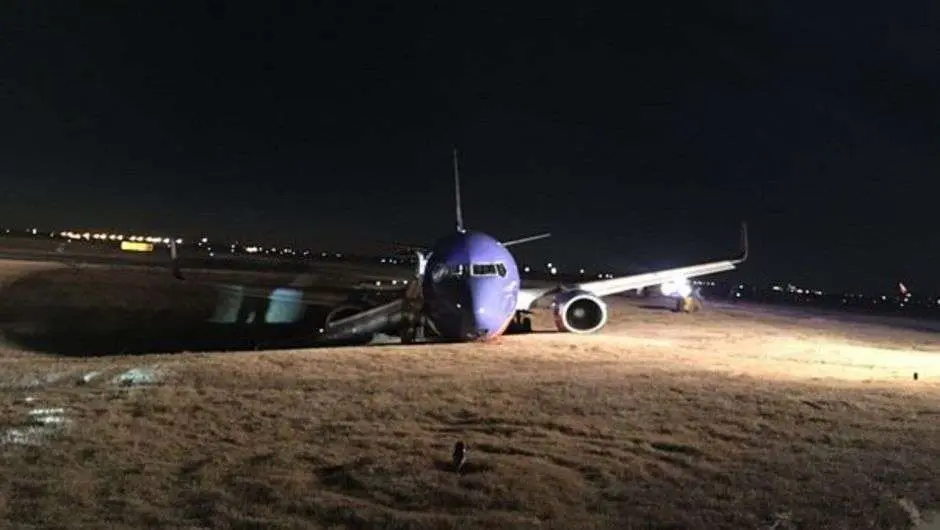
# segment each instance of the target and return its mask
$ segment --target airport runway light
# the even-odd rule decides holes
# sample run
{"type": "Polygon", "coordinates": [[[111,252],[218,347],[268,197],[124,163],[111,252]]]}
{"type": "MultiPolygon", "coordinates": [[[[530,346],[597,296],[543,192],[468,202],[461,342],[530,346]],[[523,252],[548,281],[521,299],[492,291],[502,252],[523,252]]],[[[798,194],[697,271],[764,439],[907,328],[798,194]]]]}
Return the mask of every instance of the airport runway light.
{"type": "Polygon", "coordinates": [[[525,266],[524,268],[524,272],[527,273],[529,273],[531,269],[530,268],[529,266],[525,266]]]}
{"type": "Polygon", "coordinates": [[[556,275],[557,273],[558,272],[556,267],[551,267],[550,271],[552,275],[556,275]]]}
{"type": "Polygon", "coordinates": [[[585,274],[585,270],[582,268],[580,269],[579,270],[580,274],[585,274]]]}

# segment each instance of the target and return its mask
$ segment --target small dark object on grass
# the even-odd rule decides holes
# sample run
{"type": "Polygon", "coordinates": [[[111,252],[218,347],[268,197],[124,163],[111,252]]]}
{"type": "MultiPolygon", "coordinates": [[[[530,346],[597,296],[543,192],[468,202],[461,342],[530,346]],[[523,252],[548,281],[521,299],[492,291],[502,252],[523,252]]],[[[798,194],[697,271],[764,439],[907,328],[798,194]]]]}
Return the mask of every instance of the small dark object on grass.
{"type": "Polygon", "coordinates": [[[463,441],[458,441],[455,445],[452,458],[453,465],[455,471],[459,472],[465,463],[466,462],[468,449],[463,441]]]}
{"type": "Polygon", "coordinates": [[[918,374],[919,373],[915,372],[914,371],[913,378],[915,381],[918,380],[918,374]]]}

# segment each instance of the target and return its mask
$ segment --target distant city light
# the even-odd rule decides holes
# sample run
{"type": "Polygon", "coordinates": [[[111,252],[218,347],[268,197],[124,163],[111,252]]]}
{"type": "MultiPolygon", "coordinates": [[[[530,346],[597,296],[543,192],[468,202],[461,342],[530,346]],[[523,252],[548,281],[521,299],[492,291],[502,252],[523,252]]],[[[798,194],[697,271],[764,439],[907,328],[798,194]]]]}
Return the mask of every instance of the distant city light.
{"type": "MultiPolygon", "coordinates": [[[[915,311],[919,308],[923,310],[940,311],[940,296],[913,295],[904,283],[891,281],[898,288],[867,294],[847,291],[839,293],[827,292],[812,286],[798,285],[788,282],[769,282],[763,286],[749,285],[732,280],[720,281],[692,279],[687,281],[688,285],[696,286],[719,287],[720,291],[704,294],[719,297],[767,299],[792,303],[844,306],[867,306],[872,310],[892,310],[915,311]]],[[[149,245],[168,245],[174,241],[178,245],[184,245],[184,239],[154,234],[129,234],[100,230],[78,230],[46,231],[35,226],[28,228],[0,228],[6,234],[11,234],[15,237],[33,237],[63,239],[67,242],[86,241],[91,245],[112,246],[119,249],[118,242],[136,243],[130,246],[120,245],[123,250],[145,249],[149,245]]],[[[211,245],[207,236],[201,236],[193,242],[204,255],[215,256],[215,248],[226,248],[233,254],[255,254],[298,257],[302,253],[303,257],[343,258],[344,254],[338,252],[302,250],[293,247],[257,243],[253,244],[216,241],[211,245]]],[[[550,276],[561,276],[554,281],[576,281],[573,276],[607,279],[614,279],[619,274],[592,270],[590,266],[573,269],[569,272],[564,272],[552,261],[547,261],[543,270],[550,276]]],[[[369,259],[389,264],[410,263],[414,260],[385,256],[377,256],[369,259]]],[[[401,279],[376,281],[379,286],[389,285],[396,286],[407,284],[407,280],[401,279]]],[[[538,272],[539,266],[519,265],[519,270],[525,273],[538,272]]],[[[59,245],[57,252],[64,252],[64,245],[59,245]]]]}

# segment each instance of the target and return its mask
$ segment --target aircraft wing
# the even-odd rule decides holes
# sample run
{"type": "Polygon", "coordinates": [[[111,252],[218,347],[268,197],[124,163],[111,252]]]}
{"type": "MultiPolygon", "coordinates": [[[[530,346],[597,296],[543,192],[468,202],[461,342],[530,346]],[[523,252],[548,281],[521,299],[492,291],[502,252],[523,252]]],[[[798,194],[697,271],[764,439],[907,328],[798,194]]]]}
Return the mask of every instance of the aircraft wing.
{"type": "MultiPolygon", "coordinates": [[[[741,233],[742,250],[738,258],[658,271],[589,282],[581,283],[571,287],[575,289],[587,291],[599,297],[606,296],[635,289],[717,273],[735,269],[737,265],[745,261],[748,256],[747,230],[746,224],[742,224],[741,233]]],[[[517,310],[528,311],[535,301],[552,292],[556,291],[558,287],[541,287],[520,290],[517,302],[517,310]]]]}
{"type": "Polygon", "coordinates": [[[329,323],[319,337],[324,340],[341,340],[365,334],[374,334],[397,326],[401,322],[404,297],[329,323]]]}
{"type": "MultiPolygon", "coordinates": [[[[195,281],[187,279],[182,273],[179,263],[179,258],[175,242],[171,240],[170,247],[171,263],[171,272],[176,279],[193,284],[216,289],[221,298],[213,320],[221,322],[233,320],[233,313],[237,313],[243,299],[248,298],[266,299],[271,306],[276,308],[274,322],[294,321],[303,306],[320,304],[305,299],[302,288],[306,283],[304,274],[288,286],[274,288],[264,287],[251,287],[211,281],[195,281]]],[[[320,330],[320,338],[325,340],[344,339],[360,334],[383,331],[399,323],[404,302],[420,288],[420,284],[410,281],[408,287],[403,288],[403,296],[392,301],[329,323],[325,328],[320,330]]],[[[267,314],[264,322],[273,323],[267,314]]]]}

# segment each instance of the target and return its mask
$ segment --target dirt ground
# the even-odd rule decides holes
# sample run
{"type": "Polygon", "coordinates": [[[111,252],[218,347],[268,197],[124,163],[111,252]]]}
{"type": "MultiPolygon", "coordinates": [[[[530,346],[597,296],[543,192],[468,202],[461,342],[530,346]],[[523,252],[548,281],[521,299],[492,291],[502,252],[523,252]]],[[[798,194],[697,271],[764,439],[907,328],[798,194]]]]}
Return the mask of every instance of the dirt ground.
{"type": "MultiPolygon", "coordinates": [[[[31,351],[8,340],[0,355],[0,523],[16,528],[342,528],[853,528],[912,528],[940,503],[940,383],[940,344],[935,333],[754,306],[713,304],[704,312],[685,316],[612,297],[610,324],[599,333],[585,336],[555,333],[547,313],[535,318],[536,333],[504,337],[493,343],[138,355],[68,355],[31,351]],[[451,447],[458,439],[469,444],[469,460],[461,474],[450,470],[451,447]]],[[[184,307],[201,316],[206,290],[179,291],[120,270],[66,284],[65,276],[45,276],[46,292],[34,275],[52,266],[36,265],[27,272],[0,267],[0,303],[5,333],[14,325],[43,328],[42,316],[58,303],[93,310],[104,302],[145,319],[184,307]],[[28,293],[43,293],[31,306],[28,293]]]]}

